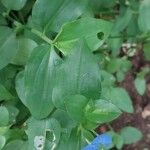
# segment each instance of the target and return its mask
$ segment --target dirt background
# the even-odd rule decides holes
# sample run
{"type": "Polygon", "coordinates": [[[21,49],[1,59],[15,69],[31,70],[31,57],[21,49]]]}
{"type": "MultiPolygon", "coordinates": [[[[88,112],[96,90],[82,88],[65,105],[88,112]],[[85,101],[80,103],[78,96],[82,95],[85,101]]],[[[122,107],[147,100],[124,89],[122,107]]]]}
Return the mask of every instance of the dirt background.
{"type": "MultiPolygon", "coordinates": [[[[138,94],[134,86],[134,81],[136,73],[140,71],[142,67],[150,67],[150,62],[146,61],[145,61],[142,50],[141,51],[142,47],[140,47],[134,57],[131,58],[132,65],[132,69],[128,72],[127,71],[124,81],[118,86],[124,87],[128,92],[131,98],[133,103],[134,109],[135,110],[133,114],[123,113],[119,118],[112,122],[112,126],[115,131],[119,131],[122,128],[126,126],[132,126],[137,128],[143,133],[143,137],[139,142],[129,145],[125,145],[123,148],[123,150],[150,150],[150,75],[149,73],[146,77],[147,88],[145,94],[142,96],[138,94]]],[[[103,132],[106,130],[107,132],[108,127],[104,125],[104,126],[99,127],[99,132],[103,132]]]]}

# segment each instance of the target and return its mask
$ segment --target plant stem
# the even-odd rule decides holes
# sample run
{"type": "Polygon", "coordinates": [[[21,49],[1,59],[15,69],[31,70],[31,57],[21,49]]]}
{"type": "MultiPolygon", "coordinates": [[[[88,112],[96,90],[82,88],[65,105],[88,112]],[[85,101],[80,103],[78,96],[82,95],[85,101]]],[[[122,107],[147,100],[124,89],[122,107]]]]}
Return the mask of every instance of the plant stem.
{"type": "Polygon", "coordinates": [[[31,29],[32,34],[33,33],[48,43],[51,44],[54,42],[44,34],[41,32],[35,29],[31,29]]]}

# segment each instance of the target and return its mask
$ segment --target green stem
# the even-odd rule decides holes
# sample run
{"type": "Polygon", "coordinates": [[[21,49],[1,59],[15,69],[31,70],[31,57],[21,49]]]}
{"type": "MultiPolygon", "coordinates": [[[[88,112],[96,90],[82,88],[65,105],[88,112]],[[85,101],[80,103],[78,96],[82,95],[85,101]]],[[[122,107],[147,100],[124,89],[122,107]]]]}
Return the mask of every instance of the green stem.
{"type": "Polygon", "coordinates": [[[32,34],[33,33],[48,43],[51,44],[54,42],[44,34],[41,32],[35,29],[31,29],[32,34]]]}

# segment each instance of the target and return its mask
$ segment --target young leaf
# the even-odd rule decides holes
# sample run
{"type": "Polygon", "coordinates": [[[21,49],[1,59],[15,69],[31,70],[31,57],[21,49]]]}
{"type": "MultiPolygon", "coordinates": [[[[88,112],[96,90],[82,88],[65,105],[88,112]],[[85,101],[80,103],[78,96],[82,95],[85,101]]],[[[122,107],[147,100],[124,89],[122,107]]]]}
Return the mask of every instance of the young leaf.
{"type": "Polygon", "coordinates": [[[85,113],[87,119],[90,121],[97,123],[104,123],[109,122],[117,118],[121,113],[121,111],[113,104],[112,103],[105,100],[103,100],[99,99],[101,100],[97,100],[94,102],[94,106],[93,109],[90,105],[86,107],[87,111],[85,113]]]}
{"type": "Polygon", "coordinates": [[[61,131],[61,127],[59,123],[56,119],[52,118],[49,118],[41,120],[37,120],[33,118],[29,118],[29,120],[27,122],[28,128],[26,132],[28,136],[28,143],[29,141],[28,149],[36,149],[41,148],[42,150],[42,147],[46,149],[53,149],[58,144],[60,137],[61,131]],[[52,136],[52,140],[49,136],[48,135],[52,136]],[[51,147],[49,148],[49,145],[51,145],[51,147]]]}
{"type": "Polygon", "coordinates": [[[23,9],[23,7],[25,4],[27,0],[12,0],[14,1],[10,0],[1,0],[1,1],[6,8],[12,10],[20,10],[22,7],[23,9]]]}
{"type": "Polygon", "coordinates": [[[9,121],[9,113],[6,107],[2,106],[0,106],[0,127],[3,126],[7,126],[9,121]]]}
{"type": "Polygon", "coordinates": [[[101,91],[101,84],[100,69],[94,57],[90,51],[90,50],[85,42],[86,41],[81,41],[76,43],[78,44],[72,49],[71,54],[67,56],[59,70],[56,79],[57,83],[54,89],[53,94],[53,102],[57,108],[58,107],[65,108],[64,105],[64,99],[68,97],[67,96],[71,95],[80,94],[88,98],[97,99],[100,97],[101,91]]]}
{"type": "Polygon", "coordinates": [[[146,82],[144,78],[138,77],[137,77],[134,82],[134,84],[136,88],[136,89],[140,95],[143,95],[145,93],[146,87],[146,82]]]}
{"type": "Polygon", "coordinates": [[[125,90],[126,89],[120,88],[115,88],[109,87],[111,88],[107,88],[103,89],[102,95],[105,99],[109,99],[108,100],[122,110],[129,113],[133,113],[133,109],[132,102],[128,94],[125,90]]]}
{"type": "Polygon", "coordinates": [[[38,28],[45,32],[52,31],[58,32],[61,26],[66,22],[74,20],[81,16],[83,12],[85,12],[88,2],[88,0],[50,0],[37,0],[34,5],[32,13],[32,22],[33,26],[38,28]]]}
{"type": "Polygon", "coordinates": [[[13,59],[17,52],[17,42],[15,36],[15,35],[11,29],[7,27],[4,27],[0,26],[0,69],[1,69],[8,65],[12,60],[13,59]]]}
{"type": "Polygon", "coordinates": [[[142,138],[142,133],[137,129],[133,127],[127,126],[129,127],[126,127],[122,129],[121,128],[120,134],[123,138],[124,139],[124,143],[126,144],[130,144],[134,143],[138,141],[142,138]]]}
{"type": "Polygon", "coordinates": [[[88,45],[92,51],[97,49],[98,47],[104,43],[104,42],[108,37],[111,31],[112,27],[112,23],[101,19],[89,18],[82,18],[80,19],[79,19],[70,23],[68,23],[64,25],[54,41],[55,45],[65,54],[68,54],[70,49],[74,46],[75,42],[81,38],[85,38],[87,42],[88,45]]]}
{"type": "Polygon", "coordinates": [[[123,146],[124,142],[124,140],[122,136],[116,133],[113,135],[113,143],[115,144],[116,148],[120,150],[123,146]]]}
{"type": "Polygon", "coordinates": [[[31,56],[28,61],[26,66],[24,76],[25,96],[25,103],[31,112],[33,116],[39,119],[47,117],[49,113],[53,110],[54,107],[52,101],[52,92],[54,85],[56,72],[56,68],[58,67],[60,59],[58,55],[56,53],[53,47],[49,45],[41,45],[34,49],[34,50],[31,55],[31,56]]]}
{"type": "Polygon", "coordinates": [[[88,102],[88,99],[85,99],[87,98],[81,95],[74,95],[72,96],[68,96],[66,100],[65,101],[66,108],[68,113],[72,119],[76,120],[78,122],[83,122],[85,120],[84,111],[85,108],[88,102]]]}

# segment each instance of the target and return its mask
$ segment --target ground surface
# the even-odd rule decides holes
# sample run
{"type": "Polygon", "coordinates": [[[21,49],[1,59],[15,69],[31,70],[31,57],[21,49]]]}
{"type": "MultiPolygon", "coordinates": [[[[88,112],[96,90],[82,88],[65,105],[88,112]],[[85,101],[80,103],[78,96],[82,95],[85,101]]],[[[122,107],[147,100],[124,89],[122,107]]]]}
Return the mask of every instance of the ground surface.
{"type": "MultiPolygon", "coordinates": [[[[125,113],[112,123],[112,127],[113,127],[115,131],[119,131],[122,128],[126,126],[133,126],[139,129],[143,134],[143,138],[138,142],[134,144],[124,146],[123,150],[150,150],[150,75],[147,75],[146,79],[147,83],[147,89],[144,95],[142,96],[139,95],[136,90],[134,86],[134,83],[135,73],[140,71],[142,67],[146,66],[150,67],[150,62],[145,61],[141,50],[138,50],[137,54],[132,58],[131,59],[133,65],[131,70],[127,73],[125,78],[123,82],[118,86],[120,86],[124,87],[128,92],[131,97],[135,111],[134,114],[129,114],[125,113]]],[[[103,132],[103,130],[107,130],[107,127],[105,126],[101,126],[99,129],[100,132],[103,132]]]]}

